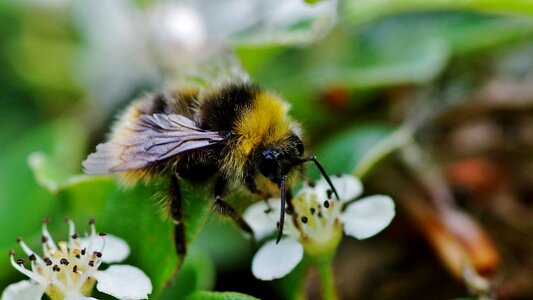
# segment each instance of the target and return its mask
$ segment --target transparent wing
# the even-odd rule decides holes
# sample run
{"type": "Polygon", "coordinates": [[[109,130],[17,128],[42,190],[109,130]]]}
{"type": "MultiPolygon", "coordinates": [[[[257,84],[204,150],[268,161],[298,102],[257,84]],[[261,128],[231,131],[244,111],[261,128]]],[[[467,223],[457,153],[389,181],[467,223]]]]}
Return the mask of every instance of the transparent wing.
{"type": "Polygon", "coordinates": [[[84,171],[90,174],[100,174],[129,171],[140,169],[173,156],[221,142],[224,138],[221,133],[203,130],[196,126],[193,121],[183,116],[175,114],[154,114],[152,115],[141,115],[135,123],[131,122],[119,129],[120,134],[116,135],[108,142],[98,145],[95,153],[90,154],[83,163],[84,171]]]}

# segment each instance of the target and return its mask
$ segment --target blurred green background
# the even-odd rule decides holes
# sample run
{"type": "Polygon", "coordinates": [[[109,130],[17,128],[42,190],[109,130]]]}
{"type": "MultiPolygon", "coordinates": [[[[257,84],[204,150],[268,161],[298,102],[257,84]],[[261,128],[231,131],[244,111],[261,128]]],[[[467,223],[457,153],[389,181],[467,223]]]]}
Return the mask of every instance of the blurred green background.
{"type": "MultiPolygon", "coordinates": [[[[86,221],[94,215],[98,229],[125,238],[133,250],[127,262],[143,269],[154,282],[153,299],[180,299],[198,290],[234,291],[265,299],[294,297],[293,282],[302,280],[304,271],[279,282],[261,282],[250,276],[250,262],[254,251],[249,242],[231,222],[209,213],[209,186],[186,186],[188,237],[191,241],[190,253],[173,289],[166,289],[164,284],[176,262],[171,236],[171,223],[162,216],[154,196],[158,185],[124,189],[110,176],[91,177],[81,174],[81,162],[105,136],[115,114],[135,97],[164,86],[179,77],[181,58],[190,57],[188,40],[173,44],[158,36],[158,23],[148,26],[146,17],[173,2],[147,0],[129,1],[7,0],[0,3],[0,289],[23,278],[8,264],[9,249],[22,253],[14,239],[21,237],[34,247],[39,247],[41,222],[44,217],[52,218],[50,226],[57,240],[68,233],[63,217],[71,217],[82,231],[88,229],[86,221]]],[[[417,112],[429,110],[434,131],[420,130],[423,148],[434,155],[440,163],[480,153],[459,154],[447,141],[447,131],[474,114],[477,100],[491,98],[490,82],[503,78],[514,84],[502,92],[508,118],[514,120],[517,113],[524,122],[512,128],[531,131],[533,48],[533,3],[525,0],[491,1],[353,1],[322,1],[316,5],[329,6],[314,16],[302,19],[289,15],[284,23],[270,31],[264,28],[282,13],[275,10],[259,17],[247,10],[237,20],[219,14],[216,25],[207,26],[203,47],[229,46],[253,81],[278,93],[292,104],[291,115],[303,124],[308,152],[317,154],[330,173],[353,172],[363,156],[397,128],[416,119],[417,112]]],[[[442,299],[469,295],[465,287],[444,271],[424,237],[409,221],[400,204],[399,217],[385,234],[367,242],[345,242],[339,253],[346,265],[355,264],[351,271],[338,267],[339,293],[346,298],[442,299]],[[418,260],[405,253],[415,245],[423,253],[418,260]],[[375,268],[381,271],[362,278],[375,268]]],[[[216,7],[225,6],[230,11],[239,7],[238,1],[200,1],[189,6],[201,17],[224,13],[216,7]]],[[[510,281],[503,295],[510,298],[533,297],[533,286],[510,281]]],[[[319,295],[312,275],[308,279],[307,288],[310,299],[318,299],[319,295]]],[[[501,278],[514,278],[513,263],[503,263],[501,278]]],[[[473,215],[486,222],[487,210],[465,206],[473,215]]],[[[519,190],[531,183],[529,169],[523,169],[519,190]]],[[[497,248],[514,258],[515,250],[506,250],[506,241],[496,240],[497,248]]],[[[369,178],[370,191],[381,192],[379,178],[369,178]]],[[[244,192],[229,196],[236,202],[250,203],[244,192]]],[[[530,148],[521,148],[525,165],[531,163],[530,148]]],[[[250,1],[268,3],[274,7],[283,5],[276,1],[250,1]]],[[[393,195],[396,190],[384,188],[393,195]]],[[[526,272],[517,277],[532,275],[526,272]]]]}

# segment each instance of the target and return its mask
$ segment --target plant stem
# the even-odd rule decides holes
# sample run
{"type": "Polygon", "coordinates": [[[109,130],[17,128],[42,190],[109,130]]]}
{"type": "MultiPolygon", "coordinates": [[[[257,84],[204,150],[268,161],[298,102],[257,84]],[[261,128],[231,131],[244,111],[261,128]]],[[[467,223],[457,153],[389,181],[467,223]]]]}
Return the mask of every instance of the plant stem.
{"type": "Polygon", "coordinates": [[[323,299],[328,300],[335,300],[339,299],[336,289],[334,276],[332,266],[332,257],[321,257],[316,260],[316,264],[318,268],[321,286],[323,299]]]}

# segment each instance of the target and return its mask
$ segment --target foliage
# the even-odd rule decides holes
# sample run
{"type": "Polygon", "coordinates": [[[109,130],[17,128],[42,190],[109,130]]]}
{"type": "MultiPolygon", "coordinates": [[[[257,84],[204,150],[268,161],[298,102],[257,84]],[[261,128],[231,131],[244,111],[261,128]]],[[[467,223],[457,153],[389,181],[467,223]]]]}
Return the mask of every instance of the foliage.
{"type": "MultiPolygon", "coordinates": [[[[76,10],[68,5],[47,6],[39,1],[0,1],[0,140],[0,266],[0,290],[18,278],[14,269],[7,267],[9,249],[17,249],[15,238],[21,236],[34,247],[38,245],[41,220],[45,217],[60,221],[67,216],[79,222],[95,217],[98,227],[128,241],[133,251],[127,262],[144,270],[154,285],[153,299],[250,299],[280,295],[269,285],[248,278],[245,283],[257,288],[257,292],[244,288],[235,292],[218,292],[220,276],[249,270],[251,249],[249,243],[232,223],[211,215],[210,186],[183,184],[189,252],[183,267],[174,278],[173,273],[178,263],[172,240],[172,222],[164,217],[156,196],[163,182],[124,189],[113,176],[91,176],[82,174],[81,162],[104,137],[113,115],[130,97],[164,84],[162,67],[152,62],[160,73],[145,80],[110,78],[110,86],[122,84],[121,96],[104,105],[94,98],[95,90],[84,80],[81,54],[97,50],[80,21],[75,19],[76,10]],[[166,288],[169,281],[174,281],[173,288],[166,288]]],[[[416,89],[418,98],[429,90],[438,90],[450,71],[472,62],[494,61],[501,57],[519,57],[530,50],[533,36],[532,5],[527,1],[406,1],[345,1],[340,3],[336,24],[315,40],[308,40],[313,24],[302,21],[278,29],[282,34],[269,36],[253,27],[228,38],[243,67],[254,81],[277,92],[291,103],[291,115],[303,123],[309,153],[316,154],[330,173],[352,173],[373,148],[403,125],[419,107],[411,103],[399,103],[406,90],[416,89]]],[[[313,271],[305,263],[278,285],[283,295],[300,296],[305,276],[313,271]]],[[[139,12],[147,10],[158,1],[137,1],[139,12]]],[[[106,66],[112,58],[103,56],[99,62],[103,76],[109,71],[106,66]]],[[[51,232],[65,232],[66,226],[54,221],[51,225],[51,232]]],[[[230,197],[249,203],[245,193],[235,192],[230,197]]],[[[469,68],[465,73],[477,78],[487,75],[469,68]]],[[[465,99],[468,93],[460,90],[454,99],[465,99]]],[[[422,100],[420,107],[433,108],[431,101],[422,100]]],[[[318,178],[319,172],[309,170],[310,178],[318,178]]]]}

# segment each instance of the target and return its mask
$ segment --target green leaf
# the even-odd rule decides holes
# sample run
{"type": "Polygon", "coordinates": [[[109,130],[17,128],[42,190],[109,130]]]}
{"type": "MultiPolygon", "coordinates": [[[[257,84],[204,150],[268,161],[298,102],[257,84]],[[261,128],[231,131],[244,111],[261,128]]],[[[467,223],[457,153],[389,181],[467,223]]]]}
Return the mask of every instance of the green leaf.
{"type": "MultiPolygon", "coordinates": [[[[330,174],[343,173],[351,173],[363,156],[378,143],[387,136],[393,130],[389,127],[382,124],[365,124],[355,126],[338,133],[326,140],[318,147],[316,152],[318,158],[330,174]]],[[[311,177],[318,178],[319,174],[314,168],[310,168],[311,177]]]]}
{"type": "MultiPolygon", "coordinates": [[[[110,176],[95,176],[77,175],[69,178],[60,190],[59,195],[69,215],[76,219],[85,219],[93,215],[96,219],[98,230],[108,232],[124,239],[131,247],[131,256],[128,260],[132,264],[142,269],[150,278],[154,287],[152,297],[157,298],[165,291],[168,280],[170,280],[178,264],[178,260],[173,241],[173,223],[163,217],[162,208],[155,196],[165,185],[155,184],[147,186],[140,184],[135,187],[126,189],[119,186],[110,176]]],[[[187,242],[189,246],[203,226],[208,215],[210,204],[202,187],[195,187],[182,182],[182,196],[184,200],[184,210],[187,242]]],[[[202,278],[198,280],[198,287],[210,287],[210,283],[208,275],[210,271],[210,264],[203,259],[199,262],[192,253],[190,265],[197,266],[204,262],[202,278]]]]}
{"type": "MultiPolygon", "coordinates": [[[[206,251],[216,264],[217,268],[235,268],[236,266],[249,264],[252,251],[252,244],[250,240],[246,239],[241,229],[237,227],[231,219],[222,217],[215,213],[213,213],[208,220],[205,226],[194,243],[194,245],[206,251]]],[[[235,203],[235,200],[230,203],[235,203]]]]}
{"type": "Polygon", "coordinates": [[[76,122],[72,122],[71,124],[67,124],[61,137],[55,140],[54,148],[50,151],[38,151],[31,153],[28,157],[28,165],[33,172],[36,180],[43,188],[48,189],[51,193],[56,194],[66,185],[70,182],[75,182],[80,179],[69,176],[78,172],[81,166],[81,161],[83,157],[87,138],[87,132],[81,125],[76,122]]]}
{"type": "MultiPolygon", "coordinates": [[[[60,165],[68,166],[73,165],[71,160],[76,156],[64,147],[65,140],[78,144],[77,140],[84,134],[79,131],[80,125],[74,120],[59,120],[52,123],[43,125],[20,136],[12,142],[6,142],[0,150],[0,209],[0,228],[10,229],[0,236],[0,252],[5,253],[11,248],[15,248],[15,238],[19,236],[27,238],[38,234],[41,226],[41,220],[47,216],[52,217],[56,216],[65,217],[65,211],[60,202],[47,191],[37,184],[31,171],[27,164],[29,154],[38,150],[47,153],[57,153],[65,158],[60,165]]],[[[0,268],[0,278],[13,271],[11,268],[0,268]]],[[[0,264],[8,267],[8,256],[0,256],[0,264]]],[[[76,165],[81,161],[77,160],[76,165]]]]}
{"type": "MultiPolygon", "coordinates": [[[[83,174],[72,174],[64,169],[64,164],[57,160],[42,152],[33,152],[28,158],[28,163],[35,176],[35,180],[42,186],[54,194],[60,194],[64,192],[64,194],[79,193],[87,192],[91,194],[92,199],[101,197],[98,195],[100,185],[109,185],[113,180],[111,176],[104,175],[102,176],[95,176],[83,174]]],[[[81,165],[80,160],[75,161],[81,165]]],[[[69,195],[72,197],[76,198],[76,195],[69,195]]],[[[81,209],[85,209],[84,207],[80,207],[81,209]]]]}
{"type": "Polygon", "coordinates": [[[49,156],[44,153],[40,152],[33,152],[28,158],[28,163],[35,176],[36,182],[51,192],[55,194],[59,191],[60,187],[68,178],[68,174],[62,169],[61,164],[57,161],[53,161],[49,156]]]}
{"type": "Polygon", "coordinates": [[[447,65],[451,57],[458,55],[465,55],[526,40],[533,36],[533,20],[494,16],[479,13],[457,12],[428,12],[424,13],[409,13],[380,19],[362,26],[342,28],[331,35],[313,51],[310,61],[314,61],[308,72],[309,79],[314,85],[327,86],[334,85],[362,89],[392,85],[426,83],[436,78],[447,65]]]}
{"type": "Polygon", "coordinates": [[[533,7],[530,0],[525,0],[495,1],[489,0],[474,0],[468,1],[452,0],[454,1],[442,0],[429,1],[421,0],[387,0],[383,1],[363,0],[357,0],[353,1],[346,1],[344,7],[341,11],[345,17],[357,23],[361,23],[387,15],[397,14],[403,12],[411,11],[434,10],[453,10],[466,9],[483,12],[491,12],[501,14],[509,14],[533,16],[533,7]]]}
{"type": "Polygon", "coordinates": [[[181,269],[178,273],[174,281],[172,286],[164,290],[160,298],[161,299],[183,299],[187,296],[198,290],[208,290],[213,288],[215,276],[215,268],[210,256],[198,247],[191,247],[186,260],[181,269]]]}
{"type": "Polygon", "coordinates": [[[386,137],[384,137],[364,154],[358,161],[357,165],[354,169],[352,173],[359,178],[363,178],[381,161],[385,159],[392,154],[403,148],[413,141],[414,137],[413,128],[407,125],[404,125],[393,132],[386,137]]]}
{"type": "MultiPolygon", "coordinates": [[[[155,193],[154,189],[139,185],[137,187],[125,190],[117,186],[106,198],[100,214],[95,216],[98,228],[103,231],[108,232],[124,239],[131,246],[131,255],[128,260],[134,265],[143,270],[151,280],[154,288],[153,295],[160,293],[177,265],[177,260],[172,241],[171,226],[170,222],[164,222],[154,200],[150,201],[155,193]]],[[[91,205],[91,194],[75,194],[79,196],[68,200],[78,202],[76,206],[91,205]]]]}
{"type": "MultiPolygon", "coordinates": [[[[22,16],[24,25],[18,36],[9,42],[9,60],[17,74],[35,89],[45,92],[54,92],[56,97],[49,97],[48,100],[53,103],[59,100],[67,100],[64,102],[71,102],[78,97],[71,97],[78,91],[79,85],[75,76],[76,51],[79,50],[69,15],[51,11],[47,13],[41,10],[26,10],[22,16]]],[[[43,102],[42,105],[50,105],[43,102]]]]}
{"type": "Polygon", "coordinates": [[[187,300],[254,300],[259,299],[245,294],[233,292],[215,292],[201,291],[197,291],[188,297],[187,300]]]}
{"type": "Polygon", "coordinates": [[[112,195],[119,188],[113,178],[109,176],[74,175],[68,178],[59,188],[58,197],[63,203],[66,210],[66,214],[72,219],[78,221],[85,221],[92,217],[99,219],[103,213],[108,200],[112,195]]]}
{"type": "Polygon", "coordinates": [[[199,185],[195,185],[182,181],[180,182],[183,202],[187,241],[190,243],[196,238],[200,231],[204,226],[210,214],[212,205],[210,186],[199,185]]]}

